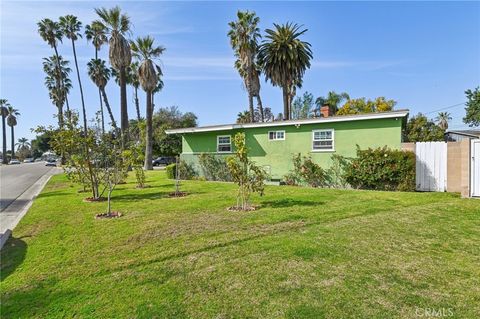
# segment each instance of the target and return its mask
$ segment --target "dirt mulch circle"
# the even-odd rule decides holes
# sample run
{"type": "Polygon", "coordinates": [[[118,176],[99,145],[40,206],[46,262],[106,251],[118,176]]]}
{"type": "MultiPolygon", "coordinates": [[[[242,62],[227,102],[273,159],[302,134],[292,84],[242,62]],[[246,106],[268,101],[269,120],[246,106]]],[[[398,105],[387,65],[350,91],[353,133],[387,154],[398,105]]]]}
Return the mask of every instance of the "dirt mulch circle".
{"type": "Polygon", "coordinates": [[[103,202],[107,200],[107,198],[103,197],[98,198],[88,197],[83,199],[83,202],[103,202]]]}
{"type": "Polygon", "coordinates": [[[231,206],[233,207],[228,207],[227,210],[233,212],[240,212],[251,211],[255,211],[260,207],[256,206],[250,206],[245,209],[241,208],[243,207],[231,206]]]}
{"type": "Polygon", "coordinates": [[[113,212],[109,213],[103,213],[97,214],[95,215],[95,219],[101,219],[118,218],[122,216],[123,215],[119,212],[113,212]]]}
{"type": "Polygon", "coordinates": [[[188,195],[188,193],[184,192],[172,192],[168,194],[169,197],[174,198],[184,197],[188,195]]]}

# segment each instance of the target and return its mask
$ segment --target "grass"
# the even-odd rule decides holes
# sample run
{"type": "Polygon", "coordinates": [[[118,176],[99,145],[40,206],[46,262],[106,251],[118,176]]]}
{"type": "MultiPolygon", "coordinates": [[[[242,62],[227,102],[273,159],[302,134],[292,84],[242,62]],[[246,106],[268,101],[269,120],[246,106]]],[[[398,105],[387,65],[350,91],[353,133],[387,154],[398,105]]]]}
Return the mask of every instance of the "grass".
{"type": "Polygon", "coordinates": [[[93,215],[104,210],[106,203],[83,203],[77,186],[71,186],[63,175],[54,176],[17,228],[1,253],[1,276],[2,318],[252,318],[416,318],[430,309],[452,311],[450,318],[478,318],[480,314],[480,201],[461,199],[456,194],[436,193],[398,193],[267,186],[266,196],[253,198],[262,207],[254,212],[234,213],[225,210],[235,202],[235,185],[195,181],[183,182],[182,189],[191,194],[183,198],[166,198],[175,186],[158,171],[147,174],[150,188],[135,190],[133,180],[119,186],[113,197],[113,209],[125,213],[122,218],[111,220],[94,220],[93,215]]]}

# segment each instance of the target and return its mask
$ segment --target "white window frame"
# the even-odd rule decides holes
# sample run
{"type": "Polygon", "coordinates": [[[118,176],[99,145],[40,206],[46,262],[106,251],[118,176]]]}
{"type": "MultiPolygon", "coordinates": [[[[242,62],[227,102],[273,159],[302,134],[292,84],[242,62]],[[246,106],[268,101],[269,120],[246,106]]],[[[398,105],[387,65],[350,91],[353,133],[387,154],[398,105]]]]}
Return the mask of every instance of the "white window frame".
{"type": "Polygon", "coordinates": [[[285,140],[286,138],[286,134],[285,130],[276,130],[274,131],[268,131],[268,140],[271,141],[278,141],[285,140]],[[277,138],[277,134],[278,132],[282,132],[283,134],[283,138],[277,138]],[[275,138],[273,139],[270,138],[270,133],[275,133],[275,138]]]}
{"type": "Polygon", "coordinates": [[[217,149],[216,147],[217,153],[232,153],[232,146],[231,135],[220,135],[218,136],[217,137],[217,149]],[[230,147],[230,151],[220,151],[219,148],[220,145],[229,145],[230,147]],[[220,138],[226,138],[224,137],[228,137],[230,142],[228,144],[224,143],[220,144],[219,141],[220,138]]]}
{"type": "MultiPolygon", "coordinates": [[[[335,150],[335,133],[334,129],[320,129],[318,130],[312,130],[312,140],[311,142],[312,152],[334,152],[335,150]],[[331,140],[332,142],[332,148],[330,149],[315,149],[314,146],[314,142],[317,141],[323,141],[321,140],[315,140],[315,133],[318,132],[331,132],[332,136],[331,140]]],[[[328,140],[327,140],[325,141],[330,141],[328,140]]]]}

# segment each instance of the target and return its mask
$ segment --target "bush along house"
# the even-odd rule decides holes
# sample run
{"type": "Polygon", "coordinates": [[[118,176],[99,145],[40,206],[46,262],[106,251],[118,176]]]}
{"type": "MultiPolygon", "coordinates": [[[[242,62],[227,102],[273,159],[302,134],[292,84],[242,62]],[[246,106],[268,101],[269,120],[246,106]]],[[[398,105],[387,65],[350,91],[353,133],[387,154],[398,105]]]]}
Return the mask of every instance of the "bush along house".
{"type": "Polygon", "coordinates": [[[303,156],[310,156],[314,162],[326,169],[331,165],[331,155],[336,154],[348,157],[356,157],[357,144],[361,149],[374,148],[386,146],[392,149],[401,149],[402,137],[402,130],[407,120],[408,110],[399,110],[387,112],[339,116],[331,116],[326,109],[322,108],[322,117],[309,119],[253,123],[218,125],[167,130],[166,134],[182,134],[182,148],[181,159],[192,166],[198,172],[202,172],[199,168],[199,156],[203,153],[215,154],[219,156],[226,157],[234,151],[233,136],[239,132],[244,132],[250,157],[258,165],[263,167],[273,180],[281,180],[283,176],[293,169],[293,156],[299,153],[303,156]]]}

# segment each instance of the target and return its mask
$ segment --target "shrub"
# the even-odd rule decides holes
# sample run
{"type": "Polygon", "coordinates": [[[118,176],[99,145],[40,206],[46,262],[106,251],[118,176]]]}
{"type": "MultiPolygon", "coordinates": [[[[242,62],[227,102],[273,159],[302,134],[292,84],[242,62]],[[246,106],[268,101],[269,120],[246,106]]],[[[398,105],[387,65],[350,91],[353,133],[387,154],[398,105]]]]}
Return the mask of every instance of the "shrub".
{"type": "Polygon", "coordinates": [[[192,165],[181,159],[178,165],[178,170],[179,178],[184,180],[188,180],[195,179],[198,175],[192,165]]]}
{"type": "Polygon", "coordinates": [[[349,163],[348,159],[342,156],[334,153],[331,157],[332,163],[331,167],[327,170],[326,175],[327,183],[329,187],[336,188],[340,188],[342,189],[350,187],[345,177],[345,168],[349,163]]]}
{"type": "Polygon", "coordinates": [[[415,191],[415,153],[398,150],[392,150],[385,147],[382,148],[361,150],[357,147],[357,157],[349,160],[348,164],[345,168],[345,179],[352,187],[357,188],[380,190],[415,191]]]}
{"type": "Polygon", "coordinates": [[[303,157],[303,162],[300,154],[295,154],[293,157],[293,163],[294,169],[284,176],[284,180],[287,185],[308,185],[314,187],[322,187],[326,185],[327,176],[325,170],[321,168],[318,164],[314,163],[310,157],[303,157]]]}
{"type": "Polygon", "coordinates": [[[176,176],[176,165],[175,163],[166,166],[166,170],[167,178],[170,179],[174,179],[176,176]]]}
{"type": "Polygon", "coordinates": [[[201,153],[199,157],[199,163],[202,169],[203,174],[207,180],[214,181],[232,181],[232,177],[226,161],[224,157],[216,156],[212,154],[206,153],[201,153]]]}

